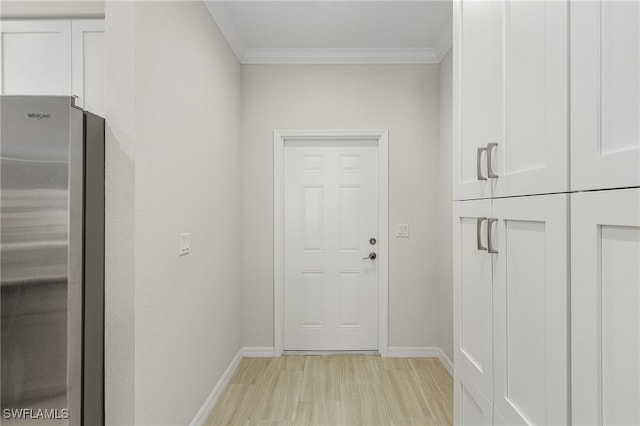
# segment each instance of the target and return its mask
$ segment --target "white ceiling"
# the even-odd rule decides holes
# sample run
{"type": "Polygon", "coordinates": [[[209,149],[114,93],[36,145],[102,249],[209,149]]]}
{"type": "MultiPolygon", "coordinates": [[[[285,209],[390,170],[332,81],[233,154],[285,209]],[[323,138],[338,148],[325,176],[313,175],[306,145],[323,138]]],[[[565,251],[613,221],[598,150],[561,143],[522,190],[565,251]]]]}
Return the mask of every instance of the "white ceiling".
{"type": "Polygon", "coordinates": [[[452,40],[452,0],[379,1],[375,0],[345,1],[327,0],[251,1],[237,0],[233,1],[205,0],[208,9],[240,61],[245,64],[314,63],[438,63],[450,48],[452,40]]]}

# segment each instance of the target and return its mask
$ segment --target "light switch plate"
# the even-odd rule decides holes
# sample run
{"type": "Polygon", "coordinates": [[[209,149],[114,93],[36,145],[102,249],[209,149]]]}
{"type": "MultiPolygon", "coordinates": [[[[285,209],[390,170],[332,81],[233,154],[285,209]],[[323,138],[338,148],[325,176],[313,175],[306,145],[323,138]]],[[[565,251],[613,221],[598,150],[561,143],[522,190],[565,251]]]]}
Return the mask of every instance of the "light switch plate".
{"type": "Polygon", "coordinates": [[[191,234],[189,233],[182,233],[179,237],[179,256],[185,255],[190,253],[190,238],[191,234]]]}
{"type": "Polygon", "coordinates": [[[409,237],[409,225],[407,224],[396,224],[396,229],[395,236],[398,237],[409,237]]]}

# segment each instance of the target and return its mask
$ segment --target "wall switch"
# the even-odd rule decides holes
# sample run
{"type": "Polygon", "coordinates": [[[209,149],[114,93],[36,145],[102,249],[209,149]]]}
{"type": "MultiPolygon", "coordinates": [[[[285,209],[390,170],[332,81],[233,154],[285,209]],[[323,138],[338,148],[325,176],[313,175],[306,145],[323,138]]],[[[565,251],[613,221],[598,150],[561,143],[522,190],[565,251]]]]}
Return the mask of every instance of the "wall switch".
{"type": "Polygon", "coordinates": [[[185,255],[189,253],[190,253],[190,238],[191,234],[189,233],[184,233],[179,235],[179,256],[185,255]]]}
{"type": "Polygon", "coordinates": [[[396,229],[395,236],[398,237],[409,237],[409,225],[407,224],[396,224],[396,229]]]}

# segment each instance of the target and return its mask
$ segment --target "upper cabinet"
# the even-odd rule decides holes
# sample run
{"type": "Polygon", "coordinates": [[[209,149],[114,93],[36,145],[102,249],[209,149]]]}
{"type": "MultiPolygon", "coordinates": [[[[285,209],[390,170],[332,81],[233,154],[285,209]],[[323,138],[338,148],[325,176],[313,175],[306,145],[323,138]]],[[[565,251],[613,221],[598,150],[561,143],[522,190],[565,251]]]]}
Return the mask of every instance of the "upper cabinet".
{"type": "Polygon", "coordinates": [[[105,45],[104,20],[72,20],[72,94],[78,97],[77,104],[87,110],[104,117],[104,93],[105,45]]]}
{"type": "Polygon", "coordinates": [[[459,1],[454,4],[454,53],[457,59],[454,63],[454,200],[563,192],[568,190],[568,6],[565,1],[459,1]]]}
{"type": "Polygon", "coordinates": [[[77,97],[77,105],[97,114],[104,115],[104,20],[7,20],[0,23],[1,40],[0,47],[0,71],[1,93],[9,95],[73,95],[77,97]]]}
{"type": "Polygon", "coordinates": [[[582,190],[640,186],[640,4],[636,1],[591,1],[571,3],[571,111],[572,115],[571,134],[571,189],[575,191],[582,190]]]}
{"type": "Polygon", "coordinates": [[[2,21],[0,26],[2,38],[0,46],[2,94],[13,95],[71,95],[71,21],[50,21],[34,20],[32,21],[2,21]]]}

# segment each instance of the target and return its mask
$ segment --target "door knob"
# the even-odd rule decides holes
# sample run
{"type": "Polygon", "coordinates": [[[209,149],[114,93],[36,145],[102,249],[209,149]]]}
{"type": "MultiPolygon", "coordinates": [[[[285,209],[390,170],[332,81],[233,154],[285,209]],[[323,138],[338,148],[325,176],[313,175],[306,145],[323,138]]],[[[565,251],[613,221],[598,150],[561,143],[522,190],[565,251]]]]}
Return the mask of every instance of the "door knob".
{"type": "Polygon", "coordinates": [[[370,252],[368,256],[361,259],[365,260],[369,259],[370,260],[375,260],[377,258],[377,254],[374,252],[370,252]]]}

